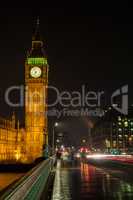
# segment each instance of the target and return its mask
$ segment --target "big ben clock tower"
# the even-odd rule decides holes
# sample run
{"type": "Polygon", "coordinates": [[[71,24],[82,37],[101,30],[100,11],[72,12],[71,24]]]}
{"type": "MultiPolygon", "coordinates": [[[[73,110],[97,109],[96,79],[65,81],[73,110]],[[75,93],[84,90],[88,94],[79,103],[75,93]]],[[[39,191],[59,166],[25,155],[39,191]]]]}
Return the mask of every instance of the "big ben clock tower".
{"type": "Polygon", "coordinates": [[[28,157],[29,160],[34,160],[37,158],[42,156],[44,143],[45,144],[47,144],[47,111],[47,96],[48,74],[48,65],[46,56],[43,47],[43,42],[40,36],[39,27],[39,20],[37,20],[37,24],[35,32],[32,39],[32,47],[30,51],[27,56],[27,58],[25,64],[25,118],[26,140],[26,153],[28,157]]]}

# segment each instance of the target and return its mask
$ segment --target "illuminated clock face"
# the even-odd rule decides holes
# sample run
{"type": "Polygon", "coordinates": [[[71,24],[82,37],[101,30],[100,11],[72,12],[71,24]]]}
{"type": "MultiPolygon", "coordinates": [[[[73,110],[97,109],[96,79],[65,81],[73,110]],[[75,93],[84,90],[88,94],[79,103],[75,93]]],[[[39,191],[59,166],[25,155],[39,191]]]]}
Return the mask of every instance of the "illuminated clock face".
{"type": "Polygon", "coordinates": [[[38,67],[33,67],[32,69],[31,67],[30,74],[33,78],[39,78],[41,76],[42,72],[40,68],[38,67]]]}

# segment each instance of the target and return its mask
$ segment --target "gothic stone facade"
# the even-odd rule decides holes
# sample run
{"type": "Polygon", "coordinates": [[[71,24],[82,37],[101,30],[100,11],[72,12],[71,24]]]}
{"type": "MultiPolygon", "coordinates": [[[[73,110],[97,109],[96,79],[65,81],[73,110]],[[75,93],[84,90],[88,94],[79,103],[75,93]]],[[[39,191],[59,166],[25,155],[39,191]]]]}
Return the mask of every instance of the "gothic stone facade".
{"type": "Polygon", "coordinates": [[[43,152],[43,146],[48,143],[47,122],[47,115],[46,117],[47,109],[47,96],[48,74],[48,65],[46,56],[43,47],[43,43],[40,36],[39,29],[39,23],[37,23],[36,29],[32,39],[32,47],[27,56],[25,63],[25,127],[20,129],[19,127],[19,123],[16,123],[14,114],[10,120],[1,119],[0,124],[0,162],[10,163],[15,162],[25,163],[29,163],[33,162],[36,158],[41,157],[43,152]]]}

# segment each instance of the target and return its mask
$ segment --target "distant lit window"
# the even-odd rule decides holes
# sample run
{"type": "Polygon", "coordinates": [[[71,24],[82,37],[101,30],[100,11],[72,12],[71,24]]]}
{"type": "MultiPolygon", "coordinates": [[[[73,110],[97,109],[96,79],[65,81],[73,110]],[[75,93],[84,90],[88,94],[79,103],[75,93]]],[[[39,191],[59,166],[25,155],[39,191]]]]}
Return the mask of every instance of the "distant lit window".
{"type": "Polygon", "coordinates": [[[118,117],[118,121],[121,121],[121,117],[119,115],[118,117]]]}
{"type": "Polygon", "coordinates": [[[129,135],[125,135],[126,139],[128,136],[129,135]]]}
{"type": "Polygon", "coordinates": [[[125,127],[128,127],[128,121],[125,121],[124,124],[125,127]]]}
{"type": "Polygon", "coordinates": [[[133,122],[130,122],[131,126],[133,126],[133,122]]]}

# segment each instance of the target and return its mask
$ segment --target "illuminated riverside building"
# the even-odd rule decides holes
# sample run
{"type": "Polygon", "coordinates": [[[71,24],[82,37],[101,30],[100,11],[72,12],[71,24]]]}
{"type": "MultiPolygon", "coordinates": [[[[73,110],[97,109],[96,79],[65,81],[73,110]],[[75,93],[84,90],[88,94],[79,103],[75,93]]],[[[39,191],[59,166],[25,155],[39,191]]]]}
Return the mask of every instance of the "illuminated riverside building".
{"type": "Polygon", "coordinates": [[[48,65],[46,56],[43,47],[43,42],[40,36],[39,27],[39,21],[37,21],[37,26],[34,34],[32,40],[32,47],[27,56],[25,63],[25,128],[19,128],[19,122],[16,122],[14,113],[10,120],[0,118],[0,162],[11,163],[17,162],[24,163],[28,163],[32,162],[43,155],[43,150],[44,146],[48,144],[47,120],[47,115],[46,117],[47,109],[47,96],[48,74],[48,65]]]}
{"type": "Polygon", "coordinates": [[[117,114],[118,115],[112,115],[112,120],[111,120],[107,118],[103,118],[96,123],[95,126],[92,131],[92,135],[93,147],[95,147],[97,149],[105,150],[105,149],[110,151],[111,150],[118,150],[122,151],[133,152],[133,119],[132,115],[127,116],[121,115],[121,116],[117,114]]]}
{"type": "Polygon", "coordinates": [[[116,120],[112,123],[112,132],[111,139],[110,143],[111,141],[111,146],[112,148],[123,149],[132,150],[133,148],[133,118],[122,116],[118,116],[116,120]]]}

